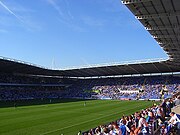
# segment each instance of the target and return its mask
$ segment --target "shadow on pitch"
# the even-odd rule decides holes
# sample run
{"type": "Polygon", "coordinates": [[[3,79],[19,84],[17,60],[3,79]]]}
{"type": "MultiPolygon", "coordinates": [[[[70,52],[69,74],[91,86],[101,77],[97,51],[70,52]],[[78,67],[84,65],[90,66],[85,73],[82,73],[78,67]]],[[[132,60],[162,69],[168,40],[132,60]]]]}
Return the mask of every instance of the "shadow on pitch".
{"type": "Polygon", "coordinates": [[[82,101],[95,100],[93,99],[33,99],[29,100],[24,100],[8,101],[0,101],[0,108],[15,107],[27,106],[38,105],[54,104],[61,103],[77,102],[82,101]]]}

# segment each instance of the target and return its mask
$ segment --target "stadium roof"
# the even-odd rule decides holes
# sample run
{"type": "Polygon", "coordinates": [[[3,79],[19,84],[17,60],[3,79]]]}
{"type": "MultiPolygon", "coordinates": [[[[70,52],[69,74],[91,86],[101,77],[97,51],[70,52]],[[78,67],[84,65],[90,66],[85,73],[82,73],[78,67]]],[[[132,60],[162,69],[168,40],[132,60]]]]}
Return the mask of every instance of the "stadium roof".
{"type": "Polygon", "coordinates": [[[180,5],[180,0],[122,0],[122,3],[126,5],[139,21],[143,24],[145,28],[153,37],[167,54],[168,54],[169,58],[168,60],[157,60],[139,61],[134,63],[130,63],[120,64],[116,63],[109,65],[105,65],[76,68],[77,69],[58,70],[54,70],[45,68],[31,64],[2,57],[0,59],[0,72],[15,73],[27,74],[38,75],[56,76],[75,77],[85,77],[102,76],[125,75],[138,74],[157,73],[180,72],[180,5]]]}

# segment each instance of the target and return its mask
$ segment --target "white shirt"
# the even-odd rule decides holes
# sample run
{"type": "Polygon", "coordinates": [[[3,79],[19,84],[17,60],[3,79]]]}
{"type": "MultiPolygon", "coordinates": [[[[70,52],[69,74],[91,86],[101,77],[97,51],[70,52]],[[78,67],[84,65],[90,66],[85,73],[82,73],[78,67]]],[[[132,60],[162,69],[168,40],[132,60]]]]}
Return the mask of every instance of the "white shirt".
{"type": "Polygon", "coordinates": [[[146,118],[140,118],[138,123],[138,127],[148,127],[148,125],[145,119],[146,118]]]}
{"type": "Polygon", "coordinates": [[[175,113],[171,118],[170,121],[172,124],[176,124],[178,122],[180,122],[180,120],[175,113]],[[174,123],[172,123],[172,122],[173,122],[174,123]]]}

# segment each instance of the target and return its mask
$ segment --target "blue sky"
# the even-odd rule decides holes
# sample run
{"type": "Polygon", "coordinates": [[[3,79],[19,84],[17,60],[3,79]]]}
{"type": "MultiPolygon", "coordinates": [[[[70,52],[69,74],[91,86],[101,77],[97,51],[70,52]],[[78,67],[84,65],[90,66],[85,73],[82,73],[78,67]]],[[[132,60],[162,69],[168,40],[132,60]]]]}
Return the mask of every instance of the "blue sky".
{"type": "Polygon", "coordinates": [[[167,56],[164,52],[151,36],[144,28],[141,24],[124,5],[121,4],[120,0],[0,0],[0,56],[17,59],[50,68],[52,67],[61,69],[63,68],[75,66],[87,65],[135,60],[157,58],[166,58],[167,56]]]}

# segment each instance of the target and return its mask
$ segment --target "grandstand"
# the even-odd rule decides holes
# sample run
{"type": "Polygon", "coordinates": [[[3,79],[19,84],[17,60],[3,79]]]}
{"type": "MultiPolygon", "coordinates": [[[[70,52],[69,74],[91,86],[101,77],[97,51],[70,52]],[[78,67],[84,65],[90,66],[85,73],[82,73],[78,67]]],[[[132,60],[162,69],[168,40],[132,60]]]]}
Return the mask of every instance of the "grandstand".
{"type": "MultiPolygon", "coordinates": [[[[138,75],[140,76],[148,74],[149,75],[155,74],[158,75],[166,74],[170,74],[171,76],[176,74],[176,80],[179,80],[178,74],[180,71],[180,65],[179,28],[179,24],[180,16],[179,18],[180,7],[178,6],[180,2],[175,0],[171,1],[167,0],[166,1],[156,0],[125,0],[121,2],[126,5],[129,9],[142,24],[145,28],[148,31],[161,47],[168,55],[170,59],[158,59],[139,61],[119,63],[103,64],[99,65],[95,65],[83,67],[60,70],[56,69],[56,70],[46,68],[29,63],[3,57],[0,58],[0,70],[2,74],[9,74],[5,76],[7,81],[3,82],[1,78],[1,86],[19,86],[23,87],[28,86],[60,87],[64,89],[67,88],[69,91],[74,86],[75,82],[81,81],[80,79],[84,78],[85,80],[89,78],[115,77],[116,76],[121,77],[128,76],[134,76],[138,75]],[[47,80],[53,80],[52,78],[56,78],[51,83],[42,84],[42,81],[47,80]],[[8,77],[9,75],[11,80],[15,79],[14,82],[9,82],[8,77]],[[28,78],[32,79],[30,85],[28,78]],[[22,78],[25,82],[21,83],[22,78]],[[36,80],[33,84],[32,80],[36,80]],[[50,79],[44,79],[45,77],[50,79]],[[60,84],[58,81],[60,78],[60,84]]],[[[142,83],[145,82],[146,78],[143,78],[141,84],[134,83],[139,86],[138,90],[145,88],[142,83]]],[[[90,90],[97,85],[92,83],[91,87],[89,86],[85,87],[86,85],[82,89],[90,90]]],[[[119,85],[123,85],[126,82],[120,81],[119,85]]],[[[168,80],[166,78],[163,82],[168,84],[168,80]]],[[[163,83],[160,83],[161,87],[163,86],[163,83]]],[[[82,92],[80,96],[77,97],[82,97],[82,92]]],[[[121,79],[117,78],[116,81],[121,79]]],[[[130,83],[127,84],[130,85],[130,83]]]]}
{"type": "Polygon", "coordinates": [[[119,63],[104,64],[81,67],[80,68],[60,69],[53,70],[29,63],[4,57],[0,57],[0,100],[7,101],[12,101],[28,99],[59,99],[64,98],[97,99],[140,100],[151,99],[155,100],[165,98],[171,98],[176,93],[180,91],[180,18],[180,0],[122,0],[122,3],[126,5],[127,7],[142,24],[144,27],[152,36],[166,53],[170,57],[167,59],[157,59],[119,63]]]}

